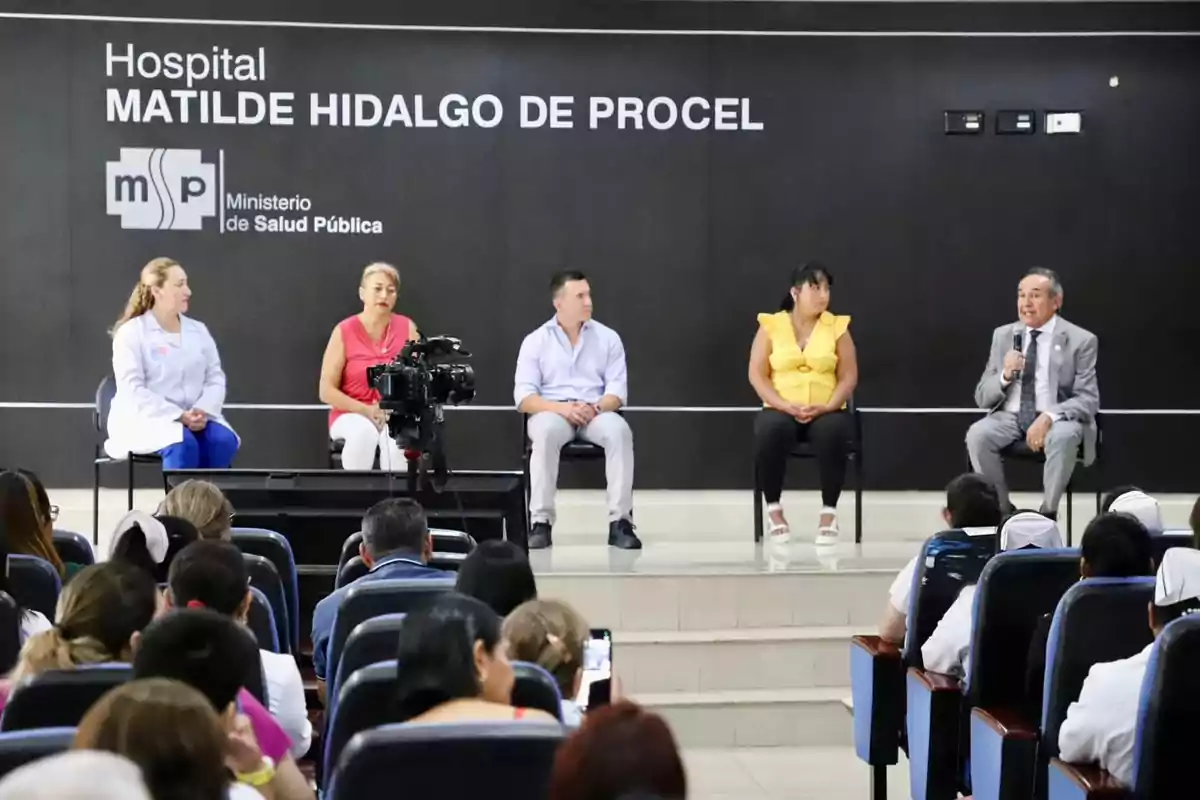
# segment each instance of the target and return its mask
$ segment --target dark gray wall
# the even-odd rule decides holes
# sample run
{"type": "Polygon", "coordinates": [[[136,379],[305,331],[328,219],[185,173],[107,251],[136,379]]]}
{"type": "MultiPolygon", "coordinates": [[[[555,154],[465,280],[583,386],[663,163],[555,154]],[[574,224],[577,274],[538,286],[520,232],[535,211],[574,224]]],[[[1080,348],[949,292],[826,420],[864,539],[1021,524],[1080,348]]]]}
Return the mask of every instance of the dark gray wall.
{"type": "MultiPolygon", "coordinates": [[[[544,285],[551,270],[568,264],[592,275],[598,318],[622,332],[629,352],[632,402],[639,405],[751,405],[744,364],[756,312],[774,310],[791,263],[816,256],[836,273],[835,309],[851,315],[862,366],[861,404],[904,407],[969,406],[992,328],[1012,318],[1016,279],[1034,262],[1058,268],[1067,286],[1066,316],[1100,335],[1102,403],[1111,408],[1187,408],[1196,392],[1195,252],[1200,251],[1200,165],[1193,152],[1200,135],[1200,42],[1193,38],[639,36],[215,26],[0,19],[0,223],[2,400],[87,401],[108,364],[108,327],[148,258],[169,253],[189,267],[195,293],[192,310],[216,335],[230,380],[230,402],[314,403],[317,366],[331,325],[356,309],[356,274],[370,259],[392,260],[405,275],[400,305],[428,333],[458,334],[475,351],[481,404],[509,403],[513,361],[522,336],[551,313],[544,285]],[[103,70],[108,41],[148,51],[267,48],[269,82],[220,89],[425,95],[495,93],[509,117],[495,130],[309,128],[303,99],[292,127],[105,123],[105,87],[176,88],[169,82],[108,79],[103,70]],[[105,165],[124,146],[224,150],[227,190],[311,196],[315,211],[382,219],[383,236],[219,234],[213,219],[200,232],[123,230],[104,208],[105,165]],[[765,131],[725,132],[518,129],[514,114],[521,94],[574,94],[579,121],[588,95],[746,96],[765,131]],[[950,108],[1081,109],[1087,126],[1083,136],[945,137],[940,114],[950,108]]],[[[639,486],[730,487],[748,483],[748,414],[630,415],[637,437],[639,486]]],[[[987,9],[829,9],[849,29],[1067,29],[1193,26],[1195,13],[1161,6],[1140,13],[1120,3],[1066,11],[1056,7],[987,9]]],[[[961,467],[965,416],[871,416],[866,420],[869,484],[888,488],[935,488],[961,467]]],[[[511,25],[762,28],[813,27],[810,7],[654,3],[564,6],[554,15],[538,2],[512,10],[511,25]]],[[[86,411],[4,411],[0,415],[3,462],[35,467],[55,486],[85,482],[93,437],[86,411]]],[[[1173,454],[1197,424],[1180,417],[1108,418],[1105,483],[1133,479],[1160,490],[1195,487],[1195,468],[1173,454]]],[[[319,413],[243,411],[229,414],[244,439],[241,466],[321,466],[324,420],[319,413]]],[[[461,467],[515,467],[519,450],[516,416],[474,411],[451,416],[452,460],[461,467]]],[[[481,4],[453,3],[439,11],[415,10],[390,22],[504,24],[481,4]]],[[[247,16],[311,18],[312,3],[252,5],[247,16]]],[[[196,15],[236,16],[229,3],[188,4],[196,15]]],[[[341,13],[355,20],[368,13],[352,2],[341,13]]]]}

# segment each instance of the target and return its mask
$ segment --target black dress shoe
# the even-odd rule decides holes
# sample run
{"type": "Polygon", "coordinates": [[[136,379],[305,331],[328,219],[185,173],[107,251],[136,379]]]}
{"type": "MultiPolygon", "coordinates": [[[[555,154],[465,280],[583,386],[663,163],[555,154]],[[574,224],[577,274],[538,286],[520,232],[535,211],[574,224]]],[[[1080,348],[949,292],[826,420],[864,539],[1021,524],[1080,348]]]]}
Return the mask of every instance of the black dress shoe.
{"type": "Polygon", "coordinates": [[[532,526],[528,539],[528,549],[543,549],[551,546],[552,542],[551,525],[545,522],[536,522],[532,526]]]}
{"type": "Polygon", "coordinates": [[[631,521],[627,519],[621,519],[610,523],[608,542],[609,546],[629,550],[637,550],[642,548],[642,543],[635,533],[634,527],[631,521]]]}

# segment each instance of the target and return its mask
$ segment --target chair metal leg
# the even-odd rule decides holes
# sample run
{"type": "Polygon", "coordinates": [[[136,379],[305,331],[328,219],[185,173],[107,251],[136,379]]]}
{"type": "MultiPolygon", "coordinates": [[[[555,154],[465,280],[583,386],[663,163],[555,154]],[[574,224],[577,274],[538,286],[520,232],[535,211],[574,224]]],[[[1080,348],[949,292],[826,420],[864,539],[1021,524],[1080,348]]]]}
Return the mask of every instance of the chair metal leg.
{"type": "Polygon", "coordinates": [[[1073,530],[1073,494],[1069,484],[1066,491],[1067,509],[1067,547],[1072,546],[1073,530]]]}
{"type": "Polygon", "coordinates": [[[871,800],[887,800],[887,791],[888,787],[887,778],[887,767],[883,765],[870,765],[871,773],[871,785],[870,796],[871,800]]]}
{"type": "Polygon", "coordinates": [[[134,503],[134,490],[135,464],[131,453],[127,459],[128,469],[127,502],[127,511],[133,509],[134,503]]]}
{"type": "Polygon", "coordinates": [[[97,452],[94,458],[93,469],[94,473],[92,502],[93,530],[93,545],[98,547],[98,528],[99,512],[98,508],[100,483],[100,474],[99,451],[97,447],[97,452]]]}
{"type": "Polygon", "coordinates": [[[754,540],[756,544],[761,542],[763,537],[763,499],[757,466],[756,462],[753,471],[754,531],[754,540]]]}
{"type": "Polygon", "coordinates": [[[862,526],[863,514],[863,489],[861,457],[856,455],[854,459],[854,468],[855,484],[854,488],[855,496],[855,544],[861,544],[863,536],[862,526]]]}

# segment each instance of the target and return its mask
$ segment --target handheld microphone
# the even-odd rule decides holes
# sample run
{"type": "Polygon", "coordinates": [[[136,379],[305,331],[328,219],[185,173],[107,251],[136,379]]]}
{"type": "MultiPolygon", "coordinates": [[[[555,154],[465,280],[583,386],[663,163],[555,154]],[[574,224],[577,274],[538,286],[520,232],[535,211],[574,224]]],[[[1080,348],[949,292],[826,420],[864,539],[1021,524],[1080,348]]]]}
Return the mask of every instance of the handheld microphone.
{"type": "MultiPolygon", "coordinates": [[[[1022,333],[1018,330],[1013,332],[1013,341],[1012,346],[1013,350],[1019,353],[1023,352],[1023,340],[1022,333]]],[[[1021,374],[1021,370],[1014,370],[1012,377],[1014,381],[1019,379],[1021,374]]]]}

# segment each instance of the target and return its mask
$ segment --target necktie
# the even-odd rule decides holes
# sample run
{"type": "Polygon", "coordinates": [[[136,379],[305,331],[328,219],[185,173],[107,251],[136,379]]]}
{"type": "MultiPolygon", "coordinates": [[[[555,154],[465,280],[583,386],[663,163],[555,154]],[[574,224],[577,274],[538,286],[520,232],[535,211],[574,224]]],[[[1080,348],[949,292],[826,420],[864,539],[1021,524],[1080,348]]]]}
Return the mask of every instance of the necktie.
{"type": "Polygon", "coordinates": [[[1025,363],[1020,378],[1020,398],[1018,414],[1018,424],[1022,432],[1026,431],[1034,422],[1038,415],[1036,407],[1036,373],[1038,366],[1038,353],[1037,340],[1042,332],[1033,329],[1030,333],[1030,343],[1026,353],[1025,363]]]}

